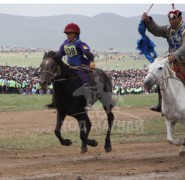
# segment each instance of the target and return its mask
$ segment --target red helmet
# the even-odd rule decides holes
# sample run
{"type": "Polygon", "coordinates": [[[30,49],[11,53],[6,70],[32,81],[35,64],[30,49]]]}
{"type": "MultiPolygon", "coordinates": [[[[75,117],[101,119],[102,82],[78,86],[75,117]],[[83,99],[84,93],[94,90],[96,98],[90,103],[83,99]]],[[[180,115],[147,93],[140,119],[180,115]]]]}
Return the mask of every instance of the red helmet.
{"type": "Polygon", "coordinates": [[[66,26],[64,30],[64,33],[72,33],[70,32],[80,34],[80,29],[78,25],[73,23],[71,23],[67,25],[66,26]]]}

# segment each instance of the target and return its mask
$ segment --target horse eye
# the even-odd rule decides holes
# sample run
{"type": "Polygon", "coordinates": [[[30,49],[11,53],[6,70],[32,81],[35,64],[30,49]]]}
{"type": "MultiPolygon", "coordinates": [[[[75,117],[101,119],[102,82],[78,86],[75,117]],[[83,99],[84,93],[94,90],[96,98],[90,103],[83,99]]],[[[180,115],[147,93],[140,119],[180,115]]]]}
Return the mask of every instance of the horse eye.
{"type": "Polygon", "coordinates": [[[162,67],[159,67],[159,70],[162,70],[162,67]]]}

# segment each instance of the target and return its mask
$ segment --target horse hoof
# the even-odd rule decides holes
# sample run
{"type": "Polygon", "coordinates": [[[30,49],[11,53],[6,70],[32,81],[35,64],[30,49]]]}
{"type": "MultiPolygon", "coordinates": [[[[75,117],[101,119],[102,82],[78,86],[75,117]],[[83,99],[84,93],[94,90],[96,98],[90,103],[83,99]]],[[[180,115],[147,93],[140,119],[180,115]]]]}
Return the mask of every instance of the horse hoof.
{"type": "Polygon", "coordinates": [[[88,138],[87,143],[88,145],[94,147],[96,147],[98,145],[98,141],[94,140],[89,140],[88,138]]]}
{"type": "Polygon", "coordinates": [[[180,157],[185,157],[185,146],[184,146],[180,149],[179,154],[180,157]]]}
{"type": "Polygon", "coordinates": [[[83,147],[82,149],[81,147],[81,153],[86,153],[88,151],[87,147],[83,147]]]}
{"type": "Polygon", "coordinates": [[[105,152],[108,153],[112,151],[112,147],[111,146],[109,147],[105,147],[105,152]]]}
{"type": "Polygon", "coordinates": [[[185,152],[184,151],[180,151],[182,152],[179,152],[179,156],[181,157],[185,157],[185,152]]]}
{"type": "Polygon", "coordinates": [[[63,143],[63,145],[68,146],[72,145],[72,141],[68,139],[65,139],[63,143]]]}

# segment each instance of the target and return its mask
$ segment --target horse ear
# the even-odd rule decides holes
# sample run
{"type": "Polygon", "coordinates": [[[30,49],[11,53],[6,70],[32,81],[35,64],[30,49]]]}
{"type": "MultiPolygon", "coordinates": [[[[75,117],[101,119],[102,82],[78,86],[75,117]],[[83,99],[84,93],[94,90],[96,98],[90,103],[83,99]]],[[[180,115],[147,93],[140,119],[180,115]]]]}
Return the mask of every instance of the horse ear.
{"type": "Polygon", "coordinates": [[[57,61],[61,61],[62,57],[60,53],[58,52],[56,52],[54,56],[54,57],[57,61]]]}
{"type": "Polygon", "coordinates": [[[43,60],[46,56],[47,54],[47,52],[44,52],[43,60]]]}

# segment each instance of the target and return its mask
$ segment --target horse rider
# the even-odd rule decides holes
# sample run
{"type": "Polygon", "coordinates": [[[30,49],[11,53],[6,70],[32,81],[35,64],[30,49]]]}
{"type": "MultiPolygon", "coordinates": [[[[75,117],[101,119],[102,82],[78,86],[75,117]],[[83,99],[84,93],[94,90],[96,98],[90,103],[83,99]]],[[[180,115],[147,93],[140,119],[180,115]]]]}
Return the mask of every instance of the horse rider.
{"type": "MultiPolygon", "coordinates": [[[[61,45],[59,49],[59,52],[62,57],[67,55],[67,62],[72,68],[76,69],[75,72],[80,78],[82,82],[82,83],[88,85],[85,87],[89,88],[88,86],[89,84],[88,83],[90,74],[95,68],[94,56],[91,52],[89,47],[86,43],[81,41],[80,38],[80,29],[78,25],[74,23],[69,23],[71,24],[67,24],[64,30],[65,35],[66,33],[67,38],[61,45]]],[[[87,106],[84,108],[86,109],[90,109],[92,106],[92,99],[89,97],[90,98],[86,99],[87,103],[87,106]]],[[[49,104],[48,107],[52,107],[53,104],[49,104]]]]}
{"type": "MultiPolygon", "coordinates": [[[[155,36],[157,37],[161,37],[166,38],[169,46],[168,51],[169,53],[168,58],[169,62],[174,64],[178,64],[178,70],[179,68],[183,69],[179,71],[182,71],[185,66],[185,24],[182,19],[182,12],[179,10],[175,9],[174,4],[172,4],[172,10],[168,12],[169,25],[164,26],[160,26],[156,24],[152,17],[148,16],[147,13],[143,13],[142,18],[146,26],[147,30],[155,36]]],[[[158,104],[156,107],[151,108],[151,110],[159,112],[161,112],[161,103],[162,99],[160,91],[160,89],[158,86],[158,93],[159,97],[158,104]]]]}

